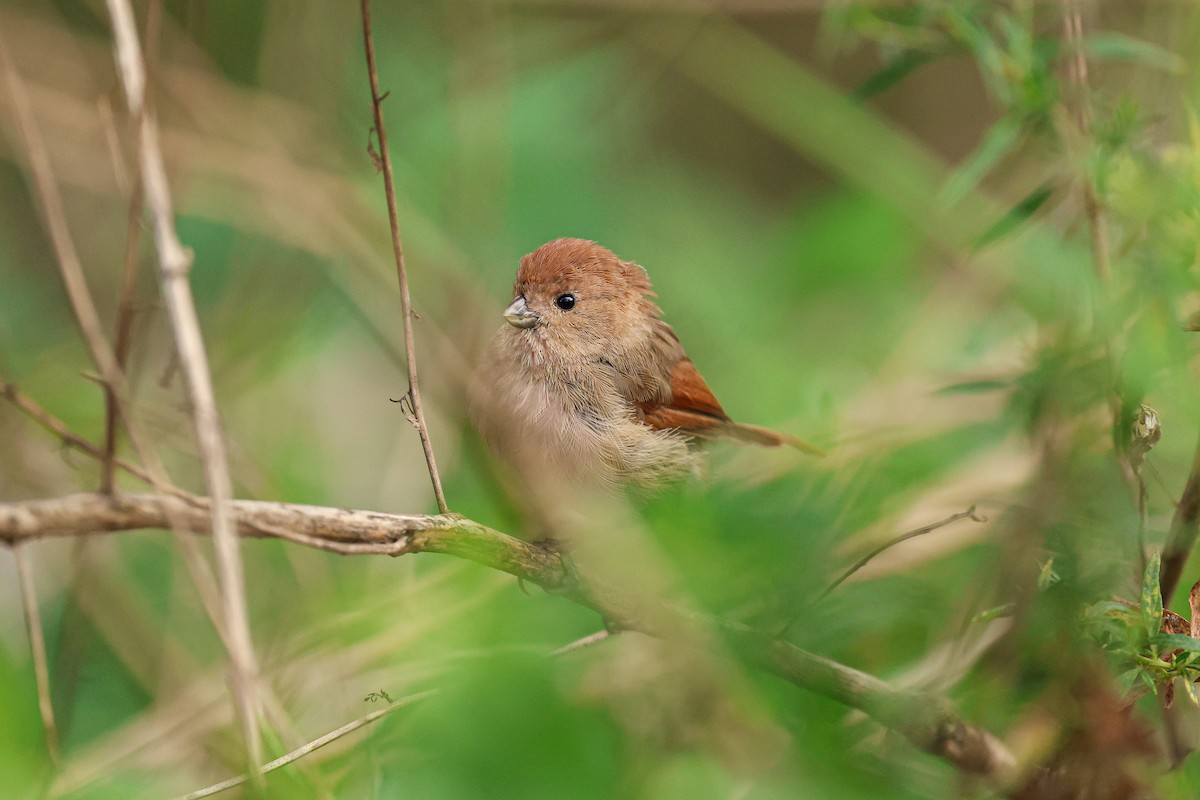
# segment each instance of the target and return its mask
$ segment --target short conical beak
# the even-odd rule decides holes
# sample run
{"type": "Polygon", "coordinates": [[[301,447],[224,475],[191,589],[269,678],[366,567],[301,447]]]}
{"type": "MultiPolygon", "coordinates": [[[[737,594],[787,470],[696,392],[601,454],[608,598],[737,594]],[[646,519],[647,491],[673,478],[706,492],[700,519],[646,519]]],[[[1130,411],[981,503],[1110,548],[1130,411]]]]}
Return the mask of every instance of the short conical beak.
{"type": "Polygon", "coordinates": [[[529,309],[523,296],[518,296],[504,312],[504,317],[509,324],[517,328],[526,329],[533,327],[538,322],[540,318],[536,313],[529,309]]]}

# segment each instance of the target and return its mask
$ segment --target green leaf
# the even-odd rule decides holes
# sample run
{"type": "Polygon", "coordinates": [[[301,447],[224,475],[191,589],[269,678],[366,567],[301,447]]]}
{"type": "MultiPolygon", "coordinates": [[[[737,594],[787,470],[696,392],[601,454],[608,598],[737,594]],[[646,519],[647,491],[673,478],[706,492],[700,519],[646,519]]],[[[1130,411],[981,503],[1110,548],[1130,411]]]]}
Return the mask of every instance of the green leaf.
{"type": "Polygon", "coordinates": [[[1142,669],[1135,667],[1124,672],[1117,678],[1119,688],[1122,694],[1127,694],[1131,692],[1134,686],[1144,673],[1142,669]]]}
{"type": "Polygon", "coordinates": [[[1132,609],[1128,606],[1122,603],[1115,601],[1102,601],[1091,605],[1086,610],[1086,615],[1093,618],[1108,617],[1117,617],[1122,618],[1127,617],[1132,613],[1132,609]]]}
{"type": "Polygon", "coordinates": [[[979,623],[989,622],[993,620],[1008,617],[1012,615],[1015,606],[1012,602],[995,607],[987,609],[976,615],[973,621],[979,623]]]}
{"type": "Polygon", "coordinates": [[[1019,226],[1027,221],[1050,199],[1057,187],[1053,182],[1047,182],[1038,187],[1023,198],[981,235],[974,245],[973,249],[978,250],[1016,230],[1019,226]]]}
{"type": "Polygon", "coordinates": [[[1190,652],[1200,653],[1200,639],[1191,636],[1179,634],[1158,634],[1150,638],[1150,644],[1158,646],[1161,650],[1184,650],[1190,652]]]}
{"type": "Polygon", "coordinates": [[[936,59],[941,54],[927,51],[906,51],[890,61],[886,66],[869,77],[852,92],[852,99],[862,102],[889,89],[926,64],[936,59]]]}
{"type": "Polygon", "coordinates": [[[1161,558],[1160,553],[1156,551],[1152,556],[1145,570],[1139,604],[1147,637],[1152,639],[1160,632],[1163,609],[1160,585],[1160,578],[1161,558]]]}
{"type": "Polygon", "coordinates": [[[1044,591],[1056,583],[1061,579],[1058,573],[1054,572],[1053,565],[1054,559],[1050,558],[1040,567],[1037,583],[1039,591],[1044,591]]]}
{"type": "Polygon", "coordinates": [[[1176,54],[1149,42],[1110,31],[1094,33],[1086,39],[1085,46],[1087,53],[1100,59],[1117,60],[1131,60],[1152,68],[1159,69],[1181,75],[1186,69],[1186,60],[1176,54]]]}
{"type": "Polygon", "coordinates": [[[1188,697],[1196,706],[1200,707],[1200,695],[1197,691],[1195,684],[1190,680],[1185,677],[1181,679],[1182,684],[1184,685],[1185,691],[1188,697]]]}
{"type": "Polygon", "coordinates": [[[967,394],[979,394],[1010,389],[1013,381],[1007,380],[977,380],[975,381],[967,381],[948,385],[937,390],[935,394],[944,395],[967,394]]]}
{"type": "Polygon", "coordinates": [[[1022,126],[1019,120],[1011,116],[1000,119],[989,129],[976,149],[949,177],[942,189],[940,199],[948,206],[955,205],[968,195],[997,163],[1014,149],[1020,140],[1022,130],[1022,126]]]}

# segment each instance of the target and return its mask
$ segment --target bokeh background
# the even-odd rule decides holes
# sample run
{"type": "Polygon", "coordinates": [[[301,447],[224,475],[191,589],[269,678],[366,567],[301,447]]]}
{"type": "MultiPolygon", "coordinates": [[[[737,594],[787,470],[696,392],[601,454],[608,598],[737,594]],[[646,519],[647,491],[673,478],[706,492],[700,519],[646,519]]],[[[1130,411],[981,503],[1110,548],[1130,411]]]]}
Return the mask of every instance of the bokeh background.
{"type": "MultiPolygon", "coordinates": [[[[1089,602],[1137,595],[1139,510],[1114,448],[1113,409],[1152,405],[1165,430],[1145,469],[1147,547],[1162,544],[1197,438],[1194,313],[1200,227],[1199,16],[1192,2],[1113,0],[1078,4],[1084,39],[1067,40],[1061,3],[936,0],[871,4],[791,0],[430,0],[375,3],[376,38],[430,428],[453,510],[519,536],[524,525],[467,419],[464,387],[483,344],[500,323],[519,256],[560,235],[594,239],[648,268],[667,318],[731,415],[798,435],[829,449],[828,457],[715,447],[706,476],[634,502],[642,542],[665,557],[661,576],[699,608],[777,630],[804,647],[905,685],[943,692],[1023,754],[1051,751],[1083,724],[1076,690],[1084,676],[1115,697],[1130,654],[1088,634],[1079,619],[1089,602]],[[986,522],[964,520],[888,550],[825,598],[824,588],[872,546],[975,505],[986,522]],[[1068,71],[1077,50],[1087,57],[1086,87],[1068,71]]],[[[270,777],[270,797],[940,798],[990,796],[987,790],[829,701],[722,656],[720,702],[686,693],[687,658],[631,633],[558,658],[551,651],[602,627],[596,614],[480,567],[439,556],[351,559],[266,540],[243,544],[255,647],[277,703],[271,756],[379,707],[367,695],[441,691],[270,777]]],[[[174,194],[240,496],[402,512],[434,510],[418,439],[392,401],[405,391],[400,318],[381,182],[369,153],[370,108],[357,3],[174,1],[135,4],[143,31],[151,17],[152,89],[174,194]]],[[[12,553],[0,549],[0,783],[5,797],[127,798],[178,795],[241,771],[243,758],[226,684],[226,658],[169,533],[151,531],[31,545],[63,752],[57,764],[46,753],[12,553]]],[[[14,111],[14,85],[28,93],[106,329],[115,330],[134,158],[103,2],[3,0],[0,33],[8,59],[0,112],[0,375],[91,441],[104,435],[103,396],[64,294],[14,111]]],[[[202,490],[185,393],[143,235],[130,366],[137,412],[180,486],[202,490]]],[[[96,489],[99,467],[0,403],[0,499],[10,501],[96,489]]],[[[1130,770],[1166,797],[1195,797],[1200,776],[1195,757],[1170,771],[1153,759],[1130,770]]],[[[1138,741],[1160,743],[1154,698],[1137,706],[1138,741]]],[[[1198,725],[1192,706],[1176,722],[1185,743],[1198,725]]],[[[1137,743],[1095,756],[1118,764],[1137,743]]]]}

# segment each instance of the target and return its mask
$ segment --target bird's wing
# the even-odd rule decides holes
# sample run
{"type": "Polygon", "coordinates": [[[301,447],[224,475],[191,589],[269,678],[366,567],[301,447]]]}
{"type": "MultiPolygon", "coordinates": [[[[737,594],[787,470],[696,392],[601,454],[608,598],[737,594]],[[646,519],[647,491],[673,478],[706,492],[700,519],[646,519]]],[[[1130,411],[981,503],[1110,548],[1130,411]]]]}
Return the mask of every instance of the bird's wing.
{"type": "Polygon", "coordinates": [[[812,455],[823,456],[822,450],[798,438],[759,426],[734,422],[728,417],[691,360],[684,357],[675,367],[671,376],[672,397],[666,402],[640,404],[645,424],[654,429],[677,430],[699,438],[727,437],[738,441],[768,447],[790,446],[812,455]]]}
{"type": "Polygon", "coordinates": [[[691,360],[684,357],[675,366],[671,374],[671,397],[662,402],[648,402],[640,405],[646,425],[655,429],[676,429],[699,435],[710,429],[727,427],[729,418],[691,360]]]}

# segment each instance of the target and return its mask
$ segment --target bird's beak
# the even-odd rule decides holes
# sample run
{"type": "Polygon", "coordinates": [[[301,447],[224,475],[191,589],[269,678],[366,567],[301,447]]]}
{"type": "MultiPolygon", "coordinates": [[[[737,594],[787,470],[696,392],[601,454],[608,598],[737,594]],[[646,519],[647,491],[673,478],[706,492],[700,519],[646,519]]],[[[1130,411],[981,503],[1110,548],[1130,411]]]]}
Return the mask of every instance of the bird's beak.
{"type": "Polygon", "coordinates": [[[523,296],[518,296],[504,312],[504,317],[509,324],[520,329],[527,329],[533,327],[540,319],[539,315],[529,309],[523,296]]]}

